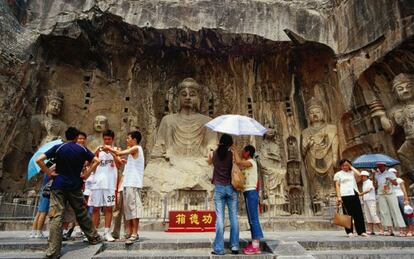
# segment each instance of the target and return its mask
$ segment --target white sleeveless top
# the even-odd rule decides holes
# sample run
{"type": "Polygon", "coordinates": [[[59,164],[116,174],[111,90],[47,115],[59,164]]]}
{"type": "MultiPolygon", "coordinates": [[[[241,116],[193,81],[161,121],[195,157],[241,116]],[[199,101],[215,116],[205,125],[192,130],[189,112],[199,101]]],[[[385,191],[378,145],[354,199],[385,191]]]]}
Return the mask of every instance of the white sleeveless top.
{"type": "Polygon", "coordinates": [[[124,169],[123,175],[123,179],[122,188],[125,187],[134,187],[141,188],[143,187],[144,169],[144,155],[143,150],[141,146],[138,146],[138,156],[136,159],[130,154],[128,155],[127,162],[124,169]]]}
{"type": "Polygon", "coordinates": [[[117,180],[117,168],[114,159],[113,154],[104,152],[99,150],[98,155],[99,160],[101,161],[96,170],[93,179],[93,183],[91,187],[92,190],[103,189],[116,190],[117,180]]]}
{"type": "Polygon", "coordinates": [[[245,168],[242,172],[245,177],[246,181],[245,182],[244,191],[256,190],[256,189],[258,178],[257,164],[255,160],[251,158],[247,160],[247,161],[251,162],[252,166],[250,167],[245,168]]]}

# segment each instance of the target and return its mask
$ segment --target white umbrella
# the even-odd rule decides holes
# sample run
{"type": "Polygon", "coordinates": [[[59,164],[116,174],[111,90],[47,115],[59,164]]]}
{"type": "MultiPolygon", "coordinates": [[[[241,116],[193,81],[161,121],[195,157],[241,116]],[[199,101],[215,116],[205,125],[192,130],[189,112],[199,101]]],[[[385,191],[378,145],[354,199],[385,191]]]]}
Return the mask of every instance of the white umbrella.
{"type": "Polygon", "coordinates": [[[254,135],[263,136],[268,130],[260,124],[260,123],[253,119],[249,117],[240,115],[235,115],[231,114],[229,115],[222,115],[208,122],[208,123],[204,125],[214,131],[224,133],[235,135],[254,135]]]}

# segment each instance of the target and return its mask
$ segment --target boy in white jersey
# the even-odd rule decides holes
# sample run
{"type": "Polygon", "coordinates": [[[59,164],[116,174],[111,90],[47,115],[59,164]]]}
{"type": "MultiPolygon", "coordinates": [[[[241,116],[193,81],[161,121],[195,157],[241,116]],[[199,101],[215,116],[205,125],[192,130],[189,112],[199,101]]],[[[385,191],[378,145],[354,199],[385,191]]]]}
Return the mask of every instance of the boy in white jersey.
{"type": "MultiPolygon", "coordinates": [[[[104,208],[105,221],[104,240],[111,242],[115,241],[110,232],[112,217],[112,208],[115,204],[115,197],[117,186],[117,177],[118,171],[117,169],[121,163],[119,157],[108,151],[105,151],[101,146],[94,152],[99,159],[100,163],[95,172],[93,178],[93,182],[91,188],[91,193],[88,202],[88,206],[93,206],[92,221],[96,229],[99,227],[100,215],[101,208],[104,208]]],[[[114,138],[114,132],[111,130],[106,130],[103,134],[103,142],[105,146],[112,146],[114,138]]]]}
{"type": "Polygon", "coordinates": [[[123,174],[123,184],[122,182],[123,191],[124,211],[126,223],[131,235],[126,241],[127,244],[131,244],[134,242],[139,240],[138,232],[139,220],[142,216],[143,208],[141,198],[141,190],[143,186],[144,168],[144,155],[142,147],[139,144],[142,137],[140,131],[134,131],[129,133],[128,132],[127,143],[127,149],[122,151],[116,150],[109,146],[105,146],[105,150],[109,150],[117,156],[128,155],[123,174]]]}
{"type": "Polygon", "coordinates": [[[363,182],[362,189],[363,191],[359,194],[363,199],[363,204],[364,214],[366,218],[366,221],[368,225],[368,229],[367,234],[371,235],[375,235],[374,230],[375,224],[379,228],[380,232],[379,234],[383,236],[384,232],[377,213],[376,200],[375,189],[373,183],[369,178],[370,177],[370,173],[366,171],[361,171],[360,175],[363,182]]]}

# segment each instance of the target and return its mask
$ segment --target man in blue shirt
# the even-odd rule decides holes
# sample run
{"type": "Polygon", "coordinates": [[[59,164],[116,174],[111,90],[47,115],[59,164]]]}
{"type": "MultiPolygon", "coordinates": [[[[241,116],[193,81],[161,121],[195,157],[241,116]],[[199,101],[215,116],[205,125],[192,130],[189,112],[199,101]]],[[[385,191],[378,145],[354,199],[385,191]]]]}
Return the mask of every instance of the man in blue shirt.
{"type": "Polygon", "coordinates": [[[62,227],[64,216],[64,208],[67,201],[75,211],[77,221],[88,239],[90,244],[96,244],[102,241],[96,230],[93,226],[90,218],[88,215],[81,188],[82,182],[81,173],[86,160],[90,163],[90,167],[85,171],[82,177],[87,178],[96,168],[99,164],[99,159],[95,157],[93,153],[86,148],[76,143],[79,130],[70,126],[65,133],[67,142],[60,144],[54,146],[39,157],[36,162],[45,173],[50,177],[54,179],[51,187],[50,206],[49,214],[50,222],[50,230],[48,242],[48,247],[45,258],[59,258],[62,241],[62,227]],[[55,171],[48,168],[44,161],[47,159],[54,159],[56,166],[55,171]]]}

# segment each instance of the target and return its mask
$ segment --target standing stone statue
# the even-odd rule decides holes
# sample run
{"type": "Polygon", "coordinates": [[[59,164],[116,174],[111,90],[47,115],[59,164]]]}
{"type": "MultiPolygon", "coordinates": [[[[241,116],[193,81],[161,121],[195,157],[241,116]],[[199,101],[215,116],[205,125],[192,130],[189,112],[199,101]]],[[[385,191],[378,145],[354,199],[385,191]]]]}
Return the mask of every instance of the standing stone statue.
{"type": "Polygon", "coordinates": [[[94,120],[93,129],[94,127],[94,133],[90,134],[88,137],[87,147],[93,152],[100,146],[103,145],[103,140],[102,136],[103,132],[109,128],[109,125],[107,117],[103,115],[97,115],[94,120]]]}
{"type": "Polygon", "coordinates": [[[50,90],[46,99],[47,104],[45,113],[33,116],[31,120],[32,144],[32,148],[34,149],[56,139],[65,139],[65,135],[64,133],[67,127],[66,123],[65,123],[58,118],[61,112],[63,103],[63,99],[64,97],[62,93],[56,90],[50,90]]]}
{"type": "Polygon", "coordinates": [[[405,141],[399,149],[398,152],[399,157],[405,170],[411,172],[411,176],[414,177],[414,110],[414,74],[405,74],[401,73],[394,78],[393,83],[393,89],[398,99],[398,103],[391,110],[388,117],[381,102],[375,101],[370,104],[371,112],[372,117],[379,117],[381,124],[385,131],[391,134],[394,134],[396,124],[403,128],[405,135],[405,141]]]}
{"type": "Polygon", "coordinates": [[[151,155],[150,160],[146,168],[144,184],[161,193],[165,193],[179,189],[188,189],[211,190],[212,186],[209,180],[213,170],[207,165],[207,157],[209,152],[217,148],[217,134],[204,126],[211,118],[199,113],[200,109],[200,103],[201,87],[193,78],[186,78],[178,86],[178,113],[167,115],[162,118],[151,155]]]}
{"type": "Polygon", "coordinates": [[[322,102],[312,97],[307,106],[307,111],[309,123],[309,127],[302,131],[302,153],[304,158],[305,166],[309,179],[309,187],[314,202],[317,202],[333,193],[334,187],[333,180],[334,166],[338,159],[338,138],[337,127],[332,124],[327,124],[323,107],[322,102]]]}
{"type": "Polygon", "coordinates": [[[280,152],[280,142],[276,131],[273,126],[269,126],[269,129],[265,136],[263,141],[260,147],[259,158],[260,156],[261,171],[263,178],[263,184],[265,203],[270,206],[275,205],[278,197],[281,201],[284,196],[285,180],[286,170],[282,168],[281,164],[282,162],[282,158],[280,152]]]}

